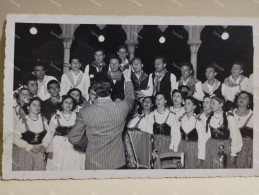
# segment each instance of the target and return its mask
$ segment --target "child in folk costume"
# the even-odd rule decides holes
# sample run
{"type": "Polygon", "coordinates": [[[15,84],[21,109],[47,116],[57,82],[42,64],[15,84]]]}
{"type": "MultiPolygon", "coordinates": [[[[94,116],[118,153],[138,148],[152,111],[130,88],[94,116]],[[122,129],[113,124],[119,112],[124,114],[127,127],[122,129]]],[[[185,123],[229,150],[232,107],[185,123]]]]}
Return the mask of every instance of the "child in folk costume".
{"type": "Polygon", "coordinates": [[[207,120],[206,130],[209,134],[209,138],[206,144],[206,148],[205,167],[208,168],[233,168],[236,160],[237,153],[240,152],[243,144],[241,135],[239,130],[236,124],[232,113],[230,112],[226,113],[224,110],[224,105],[225,101],[223,96],[213,96],[211,99],[211,109],[212,111],[207,120]]]}
{"type": "Polygon", "coordinates": [[[29,114],[25,118],[21,118],[14,129],[13,152],[13,170],[20,170],[24,171],[35,170],[45,170],[45,165],[46,149],[51,141],[51,136],[47,122],[40,114],[41,110],[41,106],[42,102],[40,98],[34,97],[30,99],[28,107],[29,114]]]}
{"type": "Polygon", "coordinates": [[[179,131],[177,131],[177,126],[178,124],[176,118],[175,113],[172,113],[166,106],[167,101],[164,94],[158,92],[155,97],[155,103],[157,107],[157,109],[152,112],[149,118],[148,125],[149,125],[148,129],[150,133],[154,135],[154,149],[159,155],[159,153],[168,152],[172,150],[176,152],[177,151],[181,136],[179,131]]]}
{"type": "Polygon", "coordinates": [[[205,158],[205,146],[204,135],[205,129],[202,123],[201,119],[199,119],[195,112],[199,111],[199,104],[197,100],[195,98],[191,97],[187,97],[185,100],[185,114],[179,119],[180,123],[180,127],[181,139],[178,149],[178,152],[183,152],[185,157],[184,163],[185,162],[184,168],[188,169],[199,168],[200,168],[201,164],[201,163],[205,158]]]}
{"type": "Polygon", "coordinates": [[[138,109],[138,110],[137,114],[133,116],[133,118],[129,121],[127,126],[129,129],[132,128],[138,129],[141,131],[148,132],[149,134],[150,130],[148,128],[148,123],[150,115],[150,114],[153,110],[153,97],[151,96],[148,96],[144,97],[141,105],[138,109]]]}
{"type": "Polygon", "coordinates": [[[182,93],[178,90],[176,89],[172,91],[172,96],[171,96],[173,104],[174,105],[170,107],[170,111],[171,111],[176,114],[176,118],[178,121],[180,117],[185,113],[185,109],[183,105],[184,104],[184,100],[183,93],[182,93]]]}
{"type": "Polygon", "coordinates": [[[82,93],[78,88],[74,88],[70,90],[69,91],[67,94],[69,96],[71,96],[75,99],[76,103],[76,107],[74,111],[74,112],[78,113],[81,108],[83,108],[82,103],[83,105],[84,100],[82,94],[82,93]]]}
{"type": "Polygon", "coordinates": [[[222,85],[222,94],[225,98],[227,101],[227,105],[225,105],[229,108],[231,108],[234,106],[233,104],[235,96],[242,90],[246,90],[249,79],[243,75],[243,70],[244,66],[243,63],[239,62],[235,62],[232,66],[231,71],[231,75],[225,79],[223,84],[222,85]]]}
{"type": "Polygon", "coordinates": [[[90,81],[89,77],[80,70],[79,70],[81,66],[80,62],[78,58],[75,57],[70,59],[71,70],[63,74],[61,80],[61,93],[60,91],[61,96],[64,95],[66,95],[69,90],[73,88],[77,88],[82,92],[82,96],[87,100],[88,100],[88,89],[90,85],[90,81]]]}
{"type": "Polygon", "coordinates": [[[202,82],[197,79],[193,77],[194,72],[193,67],[193,65],[189,62],[183,62],[181,65],[181,73],[182,75],[178,83],[179,87],[182,86],[188,86],[190,89],[192,93],[192,96],[199,101],[202,101],[204,95],[202,87],[202,82]]]}
{"type": "Polygon", "coordinates": [[[48,159],[46,169],[49,170],[84,170],[85,159],[83,151],[81,151],[73,146],[68,140],[67,136],[69,132],[74,125],[76,120],[76,113],[72,111],[76,108],[76,100],[71,96],[64,95],[60,104],[60,110],[51,119],[49,125],[53,138],[52,140],[53,156],[52,158],[48,159]]]}
{"type": "Polygon", "coordinates": [[[252,94],[249,93],[244,91],[242,91],[236,96],[235,101],[236,109],[233,111],[235,120],[238,127],[240,131],[242,136],[243,146],[241,151],[237,154],[236,165],[237,168],[252,168],[253,156],[253,110],[252,112],[253,106],[253,98],[252,94]]]}
{"type": "Polygon", "coordinates": [[[221,82],[216,79],[217,73],[216,69],[213,65],[209,65],[206,69],[205,75],[207,79],[203,84],[202,86],[204,94],[210,96],[214,94],[221,95],[222,95],[221,90],[222,86],[221,82]]]}

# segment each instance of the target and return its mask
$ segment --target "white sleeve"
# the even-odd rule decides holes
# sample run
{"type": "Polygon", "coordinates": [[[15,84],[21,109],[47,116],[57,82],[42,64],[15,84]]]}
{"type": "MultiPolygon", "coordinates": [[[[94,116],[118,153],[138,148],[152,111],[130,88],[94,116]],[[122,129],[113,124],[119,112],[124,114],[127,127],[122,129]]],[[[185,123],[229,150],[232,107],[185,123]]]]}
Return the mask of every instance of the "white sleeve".
{"type": "Polygon", "coordinates": [[[206,132],[205,127],[203,123],[203,122],[198,120],[196,124],[196,128],[198,135],[198,159],[205,160],[206,143],[207,139],[205,134],[206,132]]]}
{"type": "Polygon", "coordinates": [[[63,74],[61,78],[61,82],[60,87],[61,88],[60,93],[61,96],[65,95],[68,91],[68,84],[65,74],[63,74]]]}
{"type": "Polygon", "coordinates": [[[129,121],[127,127],[130,128],[134,128],[136,124],[139,120],[139,115],[137,115],[129,121]]]}
{"type": "Polygon", "coordinates": [[[49,127],[46,121],[44,121],[44,125],[46,129],[47,132],[45,136],[42,141],[42,145],[46,148],[47,148],[52,140],[52,135],[50,131],[49,127]]]}
{"type": "Polygon", "coordinates": [[[20,148],[27,149],[25,150],[30,151],[32,149],[33,145],[27,143],[26,141],[22,140],[22,135],[20,135],[26,131],[25,126],[25,124],[24,124],[22,119],[20,119],[17,124],[15,128],[14,129],[14,136],[13,140],[14,144],[20,148]]]}
{"type": "Polygon", "coordinates": [[[151,113],[148,119],[148,122],[146,132],[152,134],[153,134],[153,127],[154,121],[154,117],[153,113],[151,113]]]}
{"type": "Polygon", "coordinates": [[[149,75],[148,85],[146,90],[141,90],[144,94],[146,96],[152,96],[153,94],[153,87],[152,74],[149,75]]]}
{"type": "Polygon", "coordinates": [[[83,95],[88,102],[89,98],[88,90],[90,86],[90,80],[89,76],[84,75],[85,79],[85,87],[84,85],[85,90],[85,94],[83,94],[83,95]]]}
{"type": "Polygon", "coordinates": [[[170,95],[174,89],[178,89],[178,81],[177,83],[175,75],[171,73],[170,75],[171,87],[171,91],[170,95]]]}
{"type": "Polygon", "coordinates": [[[179,151],[178,150],[178,147],[180,143],[181,139],[180,127],[180,123],[177,119],[173,114],[170,115],[174,116],[169,118],[171,119],[169,119],[171,123],[170,125],[171,127],[171,143],[169,147],[169,148],[175,152],[179,151]]]}
{"type": "Polygon", "coordinates": [[[89,77],[89,65],[90,64],[86,65],[84,72],[85,75],[89,77]]]}
{"type": "Polygon", "coordinates": [[[233,156],[237,156],[237,153],[241,151],[243,145],[242,138],[240,131],[235,122],[234,117],[230,116],[228,116],[228,127],[230,131],[230,136],[232,141],[231,142],[231,154],[229,155],[233,156]]]}
{"type": "Polygon", "coordinates": [[[200,81],[196,83],[195,86],[195,91],[193,97],[198,100],[201,101],[203,101],[204,93],[202,88],[202,84],[200,81]]]}

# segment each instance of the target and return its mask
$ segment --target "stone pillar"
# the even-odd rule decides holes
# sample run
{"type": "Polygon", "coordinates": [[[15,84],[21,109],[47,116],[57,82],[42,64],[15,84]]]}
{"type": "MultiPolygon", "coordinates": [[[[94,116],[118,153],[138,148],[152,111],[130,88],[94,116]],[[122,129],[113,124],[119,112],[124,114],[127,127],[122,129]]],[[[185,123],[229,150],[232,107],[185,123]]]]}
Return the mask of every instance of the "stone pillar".
{"type": "Polygon", "coordinates": [[[141,25],[122,25],[122,27],[124,30],[127,36],[127,40],[125,42],[126,46],[127,44],[129,55],[129,60],[130,60],[134,57],[135,51],[135,49],[139,42],[138,41],[138,35],[139,31],[144,27],[141,25]]]}
{"type": "Polygon", "coordinates": [[[64,56],[63,73],[68,72],[70,67],[69,63],[70,55],[70,50],[74,37],[74,33],[76,29],[79,25],[80,24],[60,24],[60,26],[62,30],[61,39],[62,37],[64,48],[64,56]]]}
{"type": "Polygon", "coordinates": [[[205,27],[203,26],[184,26],[184,28],[188,31],[189,35],[189,38],[187,43],[190,45],[191,58],[190,61],[193,65],[194,71],[194,76],[196,79],[197,73],[197,56],[198,50],[200,46],[202,41],[200,40],[200,36],[201,30],[205,27]]]}

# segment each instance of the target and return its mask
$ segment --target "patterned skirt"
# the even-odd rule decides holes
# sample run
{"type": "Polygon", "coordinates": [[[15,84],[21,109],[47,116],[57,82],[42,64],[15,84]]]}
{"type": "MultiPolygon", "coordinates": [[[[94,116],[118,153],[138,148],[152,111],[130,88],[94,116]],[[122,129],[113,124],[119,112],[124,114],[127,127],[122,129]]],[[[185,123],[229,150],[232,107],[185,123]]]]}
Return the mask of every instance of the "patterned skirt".
{"type": "Polygon", "coordinates": [[[41,170],[45,170],[46,165],[45,158],[45,154],[38,152],[37,154],[30,151],[29,152],[22,148],[17,147],[19,146],[13,145],[13,158],[12,167],[13,171],[26,171],[41,170]]]}
{"type": "Polygon", "coordinates": [[[198,159],[198,142],[196,141],[188,141],[181,139],[181,141],[178,147],[178,152],[183,152],[184,154],[184,168],[187,169],[195,169],[198,159]]]}
{"type": "Polygon", "coordinates": [[[243,145],[242,149],[237,155],[236,164],[236,168],[251,168],[253,167],[252,162],[253,164],[253,139],[249,138],[243,138],[242,141],[243,141],[243,145]]]}
{"type": "Polygon", "coordinates": [[[230,148],[231,140],[223,140],[210,138],[207,142],[206,145],[206,152],[205,157],[204,168],[211,169],[220,169],[222,166],[222,162],[224,168],[234,168],[233,165],[230,165],[230,148]],[[220,161],[219,153],[220,151],[219,147],[221,146],[224,146],[224,150],[225,158],[224,162],[220,161]]]}

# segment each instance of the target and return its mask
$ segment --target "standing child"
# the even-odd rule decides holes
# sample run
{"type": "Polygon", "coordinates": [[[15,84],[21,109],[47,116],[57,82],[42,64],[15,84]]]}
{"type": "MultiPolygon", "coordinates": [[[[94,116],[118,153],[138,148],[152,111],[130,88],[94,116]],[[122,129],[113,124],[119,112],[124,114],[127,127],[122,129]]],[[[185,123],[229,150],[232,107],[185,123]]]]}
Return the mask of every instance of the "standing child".
{"type": "Polygon", "coordinates": [[[72,127],[74,126],[76,118],[76,113],[72,111],[76,108],[76,102],[72,96],[64,95],[60,104],[60,110],[51,118],[49,126],[53,137],[52,142],[53,154],[53,158],[48,159],[46,169],[49,170],[84,170],[84,164],[85,162],[84,157],[84,153],[76,148],[69,142],[67,136],[72,127]]]}

